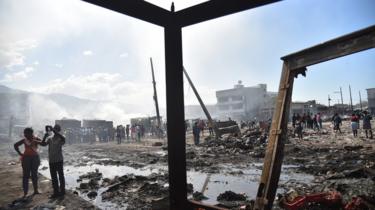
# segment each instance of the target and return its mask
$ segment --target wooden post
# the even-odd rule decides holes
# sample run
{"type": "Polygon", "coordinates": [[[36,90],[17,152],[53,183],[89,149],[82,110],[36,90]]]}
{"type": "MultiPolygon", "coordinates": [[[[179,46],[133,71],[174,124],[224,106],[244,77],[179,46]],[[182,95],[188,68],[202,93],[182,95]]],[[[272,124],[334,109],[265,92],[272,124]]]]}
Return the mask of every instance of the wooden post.
{"type": "Polygon", "coordinates": [[[294,78],[294,76],[288,67],[287,62],[284,62],[279,88],[279,92],[273,117],[269,137],[260,184],[258,189],[256,201],[254,209],[259,210],[271,210],[276,192],[280,175],[283,156],[284,145],[287,137],[287,127],[289,115],[289,111],[291,100],[294,78]]]}

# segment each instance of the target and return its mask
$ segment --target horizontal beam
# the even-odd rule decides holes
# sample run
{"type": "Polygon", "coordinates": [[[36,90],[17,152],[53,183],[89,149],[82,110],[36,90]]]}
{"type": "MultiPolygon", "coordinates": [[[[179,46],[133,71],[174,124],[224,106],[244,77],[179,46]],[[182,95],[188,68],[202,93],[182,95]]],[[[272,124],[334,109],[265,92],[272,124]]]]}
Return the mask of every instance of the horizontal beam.
{"type": "Polygon", "coordinates": [[[145,1],[135,0],[82,0],[84,1],[121,13],[148,22],[161,26],[165,26],[167,22],[171,15],[169,11],[152,4],[145,1]]]}
{"type": "Polygon", "coordinates": [[[180,26],[183,27],[191,25],[223,16],[253,8],[276,2],[281,0],[212,0],[181,10],[176,12],[176,13],[180,26]]]}
{"type": "Polygon", "coordinates": [[[367,28],[354,32],[332,40],[323,43],[303,50],[280,58],[285,61],[288,61],[290,70],[294,70],[309,66],[315,64],[323,62],[340,57],[352,54],[358,52],[373,48],[375,48],[375,25],[374,25],[367,28]]]}

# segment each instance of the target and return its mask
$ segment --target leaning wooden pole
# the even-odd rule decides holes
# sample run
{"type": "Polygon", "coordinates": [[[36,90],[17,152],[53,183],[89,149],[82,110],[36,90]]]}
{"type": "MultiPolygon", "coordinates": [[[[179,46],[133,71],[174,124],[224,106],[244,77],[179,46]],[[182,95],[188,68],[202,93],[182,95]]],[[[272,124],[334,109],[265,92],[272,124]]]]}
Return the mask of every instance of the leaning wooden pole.
{"type": "Polygon", "coordinates": [[[213,127],[215,133],[215,137],[218,138],[220,135],[215,123],[214,122],[211,117],[211,116],[202,100],[199,94],[190,78],[188,74],[187,73],[185,68],[183,68],[183,71],[189,83],[192,88],[192,89],[196,96],[209,122],[213,127]]]}
{"type": "Polygon", "coordinates": [[[151,69],[152,73],[153,84],[154,94],[153,98],[154,98],[155,105],[156,109],[156,113],[157,117],[158,128],[161,129],[161,123],[159,110],[157,94],[155,78],[154,74],[154,70],[153,65],[152,58],[150,58],[151,69]]]}

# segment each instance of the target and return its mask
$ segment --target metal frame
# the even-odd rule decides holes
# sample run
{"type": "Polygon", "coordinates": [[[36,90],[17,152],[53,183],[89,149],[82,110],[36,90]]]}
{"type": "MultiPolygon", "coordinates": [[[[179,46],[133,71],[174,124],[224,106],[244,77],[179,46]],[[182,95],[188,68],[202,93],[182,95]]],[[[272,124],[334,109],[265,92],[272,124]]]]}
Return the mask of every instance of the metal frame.
{"type": "MultiPolygon", "coordinates": [[[[173,3],[170,11],[161,8],[145,1],[135,0],[83,0],[85,1],[153,24],[164,27],[165,43],[166,87],[168,121],[167,125],[168,147],[168,157],[170,209],[220,209],[220,208],[203,204],[199,202],[187,200],[186,162],[184,105],[183,80],[182,39],[181,28],[194,24],[276,2],[281,0],[212,0],[175,12],[173,3]]],[[[307,66],[374,47],[375,43],[374,26],[366,29],[296,53],[283,57],[284,61],[277,102],[270,133],[262,175],[258,191],[255,209],[271,209],[278,183],[282,163],[284,143],[286,138],[287,123],[294,78],[300,73],[305,74],[307,66]]]]}
{"type": "Polygon", "coordinates": [[[254,209],[271,209],[273,203],[279,180],[283,156],[284,145],[287,138],[287,126],[294,80],[299,74],[306,75],[307,66],[313,65],[319,63],[369,49],[375,48],[375,25],[352,33],[300,51],[283,57],[282,56],[283,64],[278,96],[271,126],[268,145],[264,162],[264,167],[262,171],[261,181],[259,185],[255,207],[254,209]]]}
{"type": "Polygon", "coordinates": [[[108,9],[164,27],[165,47],[166,80],[167,112],[168,160],[169,179],[170,209],[193,209],[201,207],[205,209],[218,209],[218,208],[198,203],[187,201],[186,159],[186,150],[184,106],[183,79],[182,39],[181,28],[212,19],[279,1],[280,0],[213,0],[206,2],[175,12],[173,3],[170,11],[164,9],[156,6],[145,1],[135,0],[83,0],[108,9]]]}

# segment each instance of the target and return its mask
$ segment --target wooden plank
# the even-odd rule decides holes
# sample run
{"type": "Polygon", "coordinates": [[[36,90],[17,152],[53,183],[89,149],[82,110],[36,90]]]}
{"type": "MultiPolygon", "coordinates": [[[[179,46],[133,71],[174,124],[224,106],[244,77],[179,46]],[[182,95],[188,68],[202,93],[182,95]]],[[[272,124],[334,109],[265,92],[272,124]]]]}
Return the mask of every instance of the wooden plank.
{"type": "Polygon", "coordinates": [[[369,27],[346,35],[323,43],[303,50],[283,57],[282,56],[281,60],[288,61],[290,70],[295,70],[304,67],[323,62],[358,52],[373,48],[375,48],[375,25],[369,27]]]}
{"type": "Polygon", "coordinates": [[[148,1],[132,0],[83,0],[83,1],[115,11],[135,18],[161,26],[165,26],[168,21],[171,17],[171,13],[169,11],[147,2],[148,1]]]}
{"type": "Polygon", "coordinates": [[[272,206],[276,192],[280,174],[283,156],[283,152],[287,131],[288,111],[290,106],[294,77],[288,67],[288,63],[284,62],[279,88],[279,92],[274,113],[269,135],[269,137],[261,178],[254,209],[256,210],[265,209],[267,210],[272,208],[272,206]]]}

